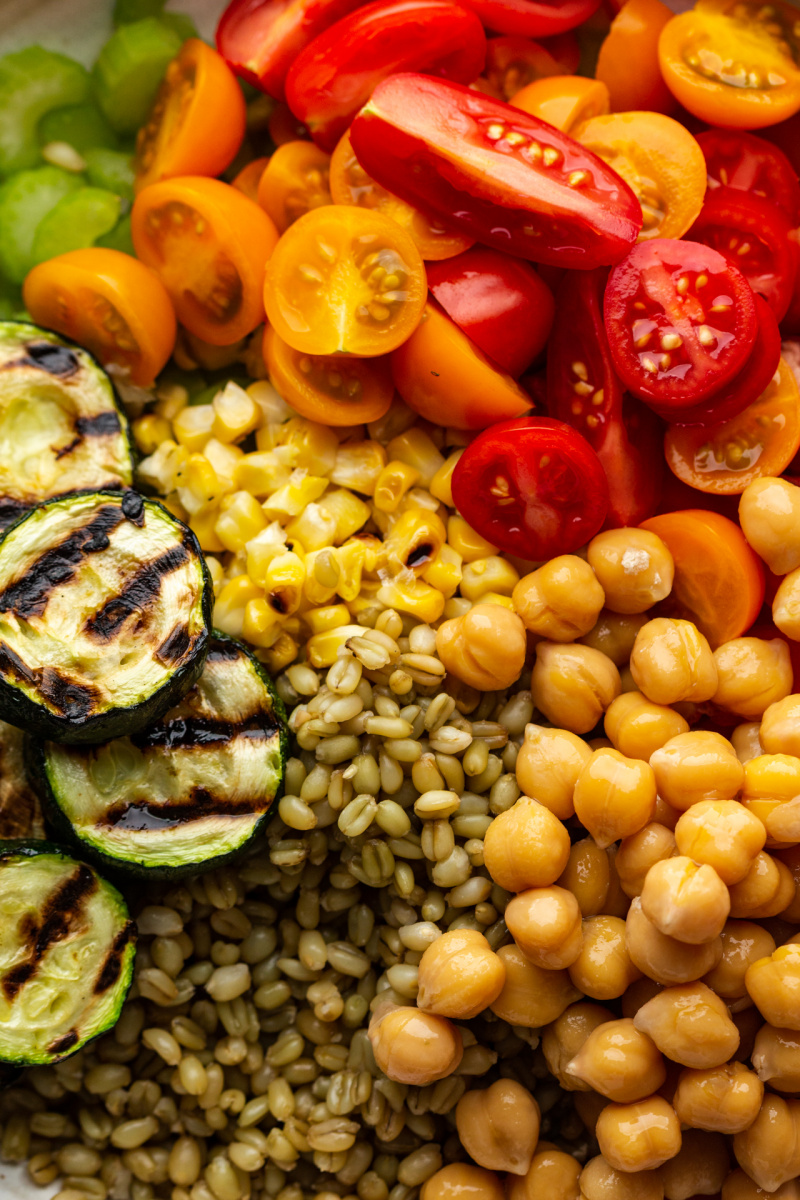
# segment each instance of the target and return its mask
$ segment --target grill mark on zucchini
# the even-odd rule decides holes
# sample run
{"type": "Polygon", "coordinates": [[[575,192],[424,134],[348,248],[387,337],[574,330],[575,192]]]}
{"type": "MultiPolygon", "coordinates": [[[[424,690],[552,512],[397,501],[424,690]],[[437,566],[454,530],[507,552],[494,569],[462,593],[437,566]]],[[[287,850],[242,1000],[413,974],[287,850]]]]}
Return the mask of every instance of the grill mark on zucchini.
{"type": "Polygon", "coordinates": [[[127,490],[123,496],[121,506],[123,513],[128,520],[137,527],[141,528],[144,526],[145,516],[144,499],[140,494],[132,490],[127,490]]]}
{"type": "Polygon", "coordinates": [[[116,435],[120,433],[121,427],[118,415],[115,410],[108,410],[91,417],[77,417],[74,423],[75,435],[69,443],[58,450],[55,454],[56,459],[59,460],[69,454],[83,442],[86,438],[116,435]]]}
{"type": "Polygon", "coordinates": [[[13,1001],[24,986],[36,975],[47,952],[53,945],[69,936],[73,926],[80,917],[87,902],[98,886],[96,876],[87,866],[80,864],[72,875],[54,891],[42,907],[40,923],[32,914],[26,914],[20,923],[19,933],[21,940],[28,944],[27,958],[4,976],[0,985],[9,1002],[13,1001]]]}
{"type": "Polygon", "coordinates": [[[100,693],[88,684],[80,684],[54,669],[46,668],[40,675],[38,691],[59,713],[71,720],[83,720],[91,713],[100,700],[100,693]]]}
{"type": "Polygon", "coordinates": [[[47,1047],[47,1053],[51,1055],[58,1056],[64,1055],[70,1051],[80,1040],[80,1036],[76,1030],[72,1029],[67,1033],[55,1040],[51,1045],[47,1047]]]}
{"type": "Polygon", "coordinates": [[[157,747],[172,750],[179,748],[218,746],[230,741],[239,735],[252,740],[269,740],[280,725],[272,711],[262,710],[253,714],[244,721],[237,723],[206,717],[188,717],[155,724],[130,739],[137,748],[144,750],[157,747]]]}
{"type": "Polygon", "coordinates": [[[31,367],[35,369],[42,370],[55,377],[64,379],[76,373],[80,368],[80,362],[75,353],[65,346],[46,342],[30,343],[24,347],[25,355],[19,359],[6,362],[0,369],[5,370],[13,370],[22,367],[31,367]]]}
{"type": "Polygon", "coordinates": [[[121,803],[110,808],[99,823],[111,827],[138,831],[174,828],[184,823],[215,816],[250,816],[266,806],[250,799],[224,800],[213,796],[204,788],[197,786],[186,800],[154,805],[147,803],[121,803]]]}
{"type": "Polygon", "coordinates": [[[175,626],[168,636],[155,651],[155,658],[165,664],[176,663],[184,657],[191,647],[191,641],[185,625],[181,624],[175,626]]]}
{"type": "Polygon", "coordinates": [[[242,652],[241,648],[236,642],[232,641],[227,642],[215,639],[211,644],[207,654],[207,663],[233,661],[240,657],[242,652]]]}
{"type": "Polygon", "coordinates": [[[162,579],[188,562],[189,556],[184,540],[181,544],[172,547],[150,562],[145,564],[123,584],[117,594],[110,598],[84,625],[84,632],[101,640],[108,641],[116,635],[128,617],[137,612],[141,614],[154,602],[160,591],[162,579]]]}
{"type": "Polygon", "coordinates": [[[120,976],[125,949],[135,934],[135,924],[129,920],[115,939],[100,969],[93,989],[95,995],[101,995],[116,983],[120,976]]]}

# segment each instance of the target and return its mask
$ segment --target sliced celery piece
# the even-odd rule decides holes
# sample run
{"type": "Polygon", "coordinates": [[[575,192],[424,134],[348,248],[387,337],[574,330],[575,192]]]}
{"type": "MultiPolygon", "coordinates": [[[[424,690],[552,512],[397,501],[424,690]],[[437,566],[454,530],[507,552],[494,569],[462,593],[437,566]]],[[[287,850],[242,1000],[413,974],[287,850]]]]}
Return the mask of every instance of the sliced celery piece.
{"type": "Polygon", "coordinates": [[[89,183],[95,187],[107,189],[130,201],[134,199],[134,174],[132,157],[124,153],[99,147],[83,152],[86,165],[86,173],[89,183]]]}
{"type": "Polygon", "coordinates": [[[0,57],[0,176],[35,166],[41,159],[37,130],[41,119],[53,109],[83,104],[90,99],[91,81],[89,74],[83,66],[66,56],[34,46],[0,57]]]}
{"type": "Polygon", "coordinates": [[[131,217],[127,215],[121,218],[113,229],[96,240],[95,245],[120,251],[135,257],[135,252],[132,240],[131,229],[131,217]]]}
{"type": "Polygon", "coordinates": [[[146,120],[168,63],[179,52],[183,39],[158,19],[150,17],[118,28],[103,47],[94,68],[94,80],[97,99],[101,109],[113,128],[119,133],[134,133],[146,120]]]}
{"type": "Polygon", "coordinates": [[[21,284],[34,263],[33,246],[40,222],[66,196],[84,186],[83,176],[65,171],[57,167],[48,165],[17,173],[0,185],[0,269],[12,283],[21,284]]]}
{"type": "Polygon", "coordinates": [[[37,264],[66,252],[91,246],[100,237],[110,232],[119,220],[121,202],[120,197],[109,191],[92,187],[83,187],[65,196],[43,217],[37,229],[32,248],[32,257],[37,264]]]}
{"type": "Polygon", "coordinates": [[[55,109],[45,115],[39,123],[38,132],[39,142],[42,147],[54,142],[65,142],[82,154],[91,148],[100,147],[115,149],[118,144],[117,136],[96,104],[88,103],[79,105],[55,109]]]}

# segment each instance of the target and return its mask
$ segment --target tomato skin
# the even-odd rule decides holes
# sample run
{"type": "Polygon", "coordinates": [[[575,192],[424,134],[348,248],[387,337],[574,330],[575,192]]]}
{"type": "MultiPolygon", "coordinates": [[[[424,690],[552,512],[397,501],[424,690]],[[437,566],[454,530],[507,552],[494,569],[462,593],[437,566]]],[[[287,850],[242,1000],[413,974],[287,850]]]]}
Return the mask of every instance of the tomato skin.
{"type": "Polygon", "coordinates": [[[601,0],[548,0],[465,0],[466,6],[476,13],[486,27],[498,33],[515,34],[533,38],[550,37],[574,29],[594,14],[600,6],[601,0]]]}
{"type": "Polygon", "coordinates": [[[380,81],[399,71],[416,70],[464,83],[472,82],[482,70],[486,53],[486,37],[477,16],[452,0],[376,0],[337,22],[334,26],[320,34],[295,60],[286,79],[286,95],[291,111],[307,125],[317,145],[330,152],[380,81]]]}
{"type": "Polygon", "coordinates": [[[781,149],[763,138],[741,130],[710,129],[697,134],[697,141],[706,159],[708,186],[710,192],[722,187],[734,188],[768,201],[782,210],[795,226],[800,218],[800,182],[795,168],[781,149]]]}
{"type": "Polygon", "coordinates": [[[487,84],[486,93],[509,102],[514,94],[534,80],[563,73],[564,67],[552,52],[540,43],[524,37],[507,35],[488,38],[486,44],[486,63],[483,75],[487,84]]]}
{"type": "Polygon", "coordinates": [[[596,78],[607,86],[610,94],[611,112],[627,112],[641,110],[671,114],[677,107],[676,101],[663,81],[658,64],[658,42],[660,31],[673,16],[672,11],[659,0],[626,0],[613,19],[609,33],[600,47],[595,73],[596,78]]]}
{"type": "Polygon", "coordinates": [[[310,420],[333,426],[351,426],[378,420],[389,410],[393,395],[393,384],[387,358],[363,359],[352,357],[343,362],[341,358],[317,357],[311,360],[311,369],[305,372],[298,363],[306,357],[294,350],[267,325],[264,336],[263,352],[270,379],[285,400],[302,416],[310,420]],[[360,384],[357,399],[348,396],[347,385],[354,381],[360,384]],[[334,389],[329,382],[332,375],[341,381],[334,389]]]}
{"type": "Polygon", "coordinates": [[[515,377],[521,375],[546,345],[554,315],[554,300],[550,290],[533,269],[523,261],[485,247],[475,247],[455,257],[427,266],[428,285],[433,295],[452,319],[482,351],[504,371],[515,377]]]}
{"type": "Polygon", "coordinates": [[[262,156],[248,163],[234,178],[231,185],[240,191],[255,203],[258,203],[258,188],[261,177],[269,161],[269,156],[262,156]]]}
{"type": "Polygon", "coordinates": [[[630,189],[607,165],[547,123],[465,87],[420,75],[400,74],[381,83],[353,122],[350,136],[359,161],[374,179],[413,205],[438,214],[448,225],[500,250],[511,250],[520,257],[582,270],[618,261],[631,246],[641,227],[641,207],[630,189]],[[540,154],[548,156],[551,166],[544,166],[540,154]]]}
{"type": "Polygon", "coordinates": [[[738,522],[738,496],[731,496],[700,492],[680,480],[671,471],[667,470],[663,472],[663,478],[656,509],[656,515],[670,514],[677,511],[693,508],[714,512],[724,516],[734,523],[738,522]]]}
{"type": "Polygon", "coordinates": [[[609,112],[609,94],[605,83],[580,76],[557,75],[534,81],[515,93],[511,99],[512,105],[571,134],[578,124],[591,118],[609,112]]]}
{"type": "Polygon", "coordinates": [[[281,101],[285,99],[285,79],[294,59],[320,32],[359,7],[361,0],[231,0],[216,27],[217,48],[234,72],[260,90],[281,101]]]}
{"type": "Polygon", "coordinates": [[[259,179],[257,201],[268,214],[281,234],[294,222],[309,209],[332,203],[329,187],[330,156],[309,141],[297,140],[279,146],[269,160],[259,179]]]}
{"type": "Polygon", "coordinates": [[[578,549],[599,531],[606,516],[608,495],[605,474],[596,454],[582,436],[562,422],[545,417],[529,416],[499,423],[484,431],[467,447],[456,466],[452,479],[453,497],[458,510],[479,534],[506,552],[533,562],[578,549]]]}

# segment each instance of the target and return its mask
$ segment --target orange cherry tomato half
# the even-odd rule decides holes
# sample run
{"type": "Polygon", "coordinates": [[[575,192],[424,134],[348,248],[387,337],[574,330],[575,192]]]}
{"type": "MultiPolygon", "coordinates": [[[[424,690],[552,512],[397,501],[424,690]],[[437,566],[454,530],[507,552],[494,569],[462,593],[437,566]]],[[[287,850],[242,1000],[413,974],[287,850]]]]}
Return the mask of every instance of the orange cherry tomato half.
{"type": "Polygon", "coordinates": [[[445,229],[437,217],[428,216],[385,189],[370,177],[357,160],[352,147],[349,131],[341,138],[332,155],[330,167],[330,189],[334,204],[354,206],[379,211],[399,224],[410,234],[423,258],[430,261],[438,261],[452,257],[471,247],[474,243],[470,237],[445,229]]]}
{"type": "Polygon", "coordinates": [[[138,386],[149,386],[165,365],[172,352],[176,336],[176,318],[169,295],[156,275],[132,256],[110,249],[93,247],[69,252],[48,260],[32,269],[26,277],[23,288],[24,303],[35,323],[63,334],[90,351],[105,367],[117,366],[126,380],[138,386]]]}
{"type": "Polygon", "coordinates": [[[519,90],[510,101],[513,106],[541,119],[570,134],[576,125],[593,117],[609,112],[609,94],[606,85],[598,81],[578,76],[553,75],[546,78],[538,79],[519,90]]]}
{"type": "Polygon", "coordinates": [[[265,265],[278,240],[278,233],[268,215],[240,191],[223,182],[202,177],[185,177],[153,184],[139,193],[132,210],[132,237],[138,257],[158,275],[171,297],[179,321],[194,335],[214,345],[229,345],[250,333],[264,320],[263,287],[265,265]]]}
{"type": "Polygon", "coordinates": [[[512,378],[494,365],[453,321],[433,302],[428,302],[422,320],[412,335],[392,356],[392,372],[396,388],[408,406],[434,424],[466,430],[478,430],[526,413],[531,406],[529,397],[512,378]]]}
{"type": "Polygon", "coordinates": [[[306,212],[283,235],[267,267],[264,293],[267,318],[277,333],[295,349],[307,354],[375,356],[392,351],[410,336],[420,319],[427,295],[427,283],[423,261],[410,235],[387,216],[375,211],[331,205],[306,212]]]}
{"type": "Polygon", "coordinates": [[[742,636],[753,624],[762,606],[765,587],[763,566],[734,522],[717,513],[700,509],[690,509],[654,516],[639,526],[658,535],[669,548],[675,563],[675,578],[670,596],[658,606],[660,614],[691,620],[707,638],[713,649],[727,641],[742,636]]]}
{"type": "Polygon", "coordinates": [[[226,169],[235,157],[245,134],[246,111],[243,93],[233,73],[222,56],[201,40],[190,37],[168,66],[147,121],[137,135],[135,166],[137,191],[163,179],[186,175],[216,176],[226,169]]]}
{"type": "Polygon", "coordinates": [[[311,209],[333,203],[329,187],[330,155],[311,142],[299,140],[280,145],[270,159],[261,177],[258,189],[258,202],[271,218],[282,234],[292,223],[311,209]]]}
{"type": "Polygon", "coordinates": [[[366,359],[308,355],[293,349],[268,325],[265,331],[263,347],[264,359],[272,382],[286,402],[302,416],[314,421],[333,426],[350,426],[374,421],[385,415],[391,404],[394,388],[387,358],[366,359]]]}
{"type": "Polygon", "coordinates": [[[790,6],[766,5],[738,0],[707,0],[700,6],[674,17],[664,26],[659,39],[659,62],[664,81],[681,104],[700,120],[730,128],[755,129],[785,120],[800,109],[800,68],[796,63],[797,40],[794,34],[798,11],[790,6]]]}
{"type": "Polygon", "coordinates": [[[800,389],[788,364],[782,359],[773,380],[759,398],[730,420],[704,427],[670,426],[665,436],[664,448],[667,464],[678,478],[700,491],[731,495],[741,493],[755,479],[765,475],[778,476],[784,471],[800,448],[800,389]]]}
{"type": "Polygon", "coordinates": [[[626,0],[612,22],[610,30],[600,48],[595,74],[597,79],[605,83],[609,91],[611,110],[615,112],[646,110],[669,114],[675,111],[677,105],[674,97],[663,81],[658,61],[658,43],[660,32],[673,16],[673,11],[659,0],[626,0]]]}
{"type": "Polygon", "coordinates": [[[638,241],[654,238],[680,238],[691,226],[701,211],[707,183],[706,161],[698,142],[686,128],[670,117],[656,112],[626,112],[597,116],[572,129],[572,136],[617,171],[637,195],[642,208],[643,224],[638,241]]]}
{"type": "Polygon", "coordinates": [[[269,155],[255,159],[246,165],[236,176],[232,182],[232,186],[240,191],[256,204],[258,200],[258,188],[261,177],[269,161],[269,155]]]}

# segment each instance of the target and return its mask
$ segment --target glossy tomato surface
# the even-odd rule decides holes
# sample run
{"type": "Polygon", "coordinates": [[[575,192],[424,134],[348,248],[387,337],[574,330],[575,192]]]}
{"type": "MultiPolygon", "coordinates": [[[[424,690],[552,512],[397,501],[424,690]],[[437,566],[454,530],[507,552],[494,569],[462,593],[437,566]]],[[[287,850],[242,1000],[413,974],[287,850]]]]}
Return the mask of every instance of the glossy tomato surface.
{"type": "Polygon", "coordinates": [[[549,124],[471,89],[421,75],[399,74],[380,84],[352,124],[351,137],[356,156],[371,176],[410,203],[440,215],[443,221],[483,242],[521,257],[565,267],[588,268],[619,261],[634,242],[642,225],[641,207],[630,188],[601,160],[549,124]]]}
{"type": "Polygon", "coordinates": [[[601,0],[465,0],[466,5],[477,14],[486,27],[499,33],[518,34],[528,37],[550,37],[572,29],[581,24],[595,13],[601,0]]]}
{"type": "Polygon", "coordinates": [[[697,140],[706,160],[708,186],[710,190],[722,187],[735,188],[770,202],[783,210],[790,220],[796,223],[800,215],[800,184],[796,170],[782,150],[762,137],[740,130],[709,129],[697,135],[697,140]]]}

